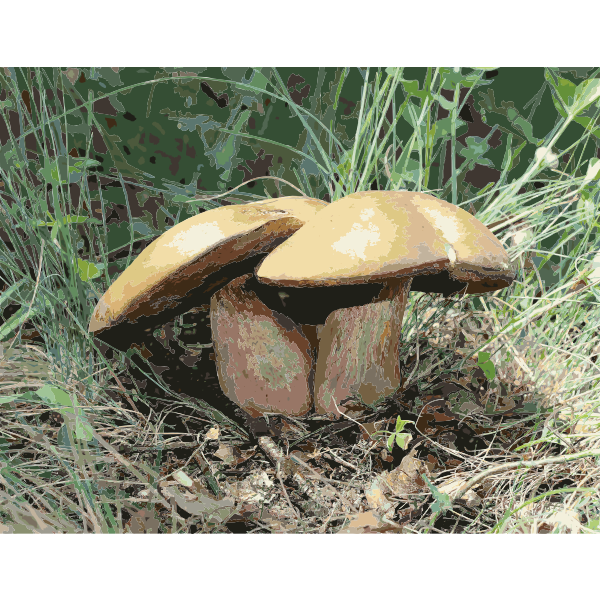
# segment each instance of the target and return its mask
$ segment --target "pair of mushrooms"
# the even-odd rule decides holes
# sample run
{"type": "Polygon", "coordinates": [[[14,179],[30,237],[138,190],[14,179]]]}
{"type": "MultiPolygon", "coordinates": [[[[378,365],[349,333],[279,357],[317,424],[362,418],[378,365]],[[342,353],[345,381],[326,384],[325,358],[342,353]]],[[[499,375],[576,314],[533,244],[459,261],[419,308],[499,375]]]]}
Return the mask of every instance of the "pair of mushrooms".
{"type": "Polygon", "coordinates": [[[134,333],[159,315],[163,321],[192,307],[210,308],[211,331],[220,386],[228,398],[254,417],[268,412],[299,417],[313,410],[334,420],[359,400],[367,406],[394,392],[401,384],[398,352],[402,322],[410,290],[448,294],[455,292],[478,293],[494,291],[510,285],[515,276],[502,244],[484,225],[464,210],[429,195],[411,192],[371,191],[352,194],[332,204],[309,198],[288,197],[214,209],[180,223],[152,242],[107,290],[94,311],[88,330],[108,341],[119,338],[134,344],[134,333]]]}

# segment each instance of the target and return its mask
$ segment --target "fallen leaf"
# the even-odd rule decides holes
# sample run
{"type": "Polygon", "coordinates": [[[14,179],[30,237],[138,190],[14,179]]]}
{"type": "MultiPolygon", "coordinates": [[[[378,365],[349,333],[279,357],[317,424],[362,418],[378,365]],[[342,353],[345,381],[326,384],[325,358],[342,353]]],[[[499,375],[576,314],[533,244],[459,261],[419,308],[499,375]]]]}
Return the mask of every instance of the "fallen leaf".
{"type": "Polygon", "coordinates": [[[209,429],[205,436],[205,440],[218,440],[220,434],[220,430],[218,426],[216,426],[209,429]]]}
{"type": "MultiPolygon", "coordinates": [[[[464,478],[456,477],[445,482],[438,487],[439,493],[446,494],[452,498],[460,488],[466,481],[464,478]]],[[[481,504],[482,498],[471,489],[461,499],[466,502],[467,507],[472,508],[481,504]]]]}
{"type": "Polygon", "coordinates": [[[221,444],[218,449],[213,455],[224,462],[229,466],[236,466],[246,461],[256,453],[256,449],[252,448],[247,450],[240,450],[240,448],[236,446],[229,446],[221,444]]]}
{"type": "Polygon", "coordinates": [[[385,494],[388,492],[389,488],[385,483],[382,476],[379,475],[374,477],[368,488],[365,488],[365,494],[369,507],[376,510],[382,514],[392,514],[397,503],[392,503],[385,494]]]}
{"type": "Polygon", "coordinates": [[[432,467],[431,463],[420,460],[408,455],[403,458],[400,465],[390,472],[382,475],[383,482],[387,485],[389,492],[396,497],[401,497],[425,491],[429,488],[420,475],[423,473],[428,475],[432,467]]]}
{"type": "Polygon", "coordinates": [[[354,516],[346,526],[337,533],[343,534],[356,533],[402,533],[402,527],[394,523],[387,521],[375,511],[367,511],[354,516]]]}
{"type": "Polygon", "coordinates": [[[575,511],[566,509],[556,513],[550,517],[544,519],[544,524],[548,525],[550,530],[554,530],[556,525],[563,527],[572,534],[576,534],[580,532],[581,528],[580,515],[575,511]]]}

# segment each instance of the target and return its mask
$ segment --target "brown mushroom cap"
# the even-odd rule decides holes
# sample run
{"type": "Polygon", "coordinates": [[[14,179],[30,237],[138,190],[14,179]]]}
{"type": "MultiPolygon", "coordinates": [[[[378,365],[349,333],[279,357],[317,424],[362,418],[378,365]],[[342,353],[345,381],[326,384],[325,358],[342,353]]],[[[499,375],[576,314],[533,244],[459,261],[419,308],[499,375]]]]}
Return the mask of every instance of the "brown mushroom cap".
{"type": "Polygon", "coordinates": [[[268,252],[300,228],[319,211],[326,207],[327,203],[316,199],[296,197],[285,197],[277,199],[270,199],[249,204],[227,206],[205,212],[178,224],[152,242],[113,283],[98,303],[90,322],[89,331],[98,334],[122,322],[134,323],[141,317],[147,317],[178,307],[182,299],[193,291],[194,306],[209,305],[211,295],[234,278],[253,270],[261,254],[268,252]],[[252,256],[255,261],[245,264],[252,256]]]}
{"type": "Polygon", "coordinates": [[[493,291],[510,285],[515,276],[502,244],[482,223],[465,210],[429,195],[415,192],[367,191],[349,195],[328,206],[315,218],[273,251],[260,265],[256,274],[260,282],[272,285],[295,287],[316,287],[379,282],[384,283],[393,278],[414,277],[412,289],[445,293],[466,287],[467,294],[493,291]]]}

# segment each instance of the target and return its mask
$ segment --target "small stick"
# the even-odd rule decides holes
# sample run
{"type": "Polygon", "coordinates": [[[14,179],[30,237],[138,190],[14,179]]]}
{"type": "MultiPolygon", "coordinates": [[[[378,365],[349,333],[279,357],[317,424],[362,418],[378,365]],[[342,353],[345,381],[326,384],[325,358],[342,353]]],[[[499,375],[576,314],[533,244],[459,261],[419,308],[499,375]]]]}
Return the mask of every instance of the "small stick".
{"type": "Polygon", "coordinates": [[[331,452],[327,453],[326,452],[323,456],[328,459],[333,460],[346,467],[358,472],[359,470],[358,468],[349,462],[339,457],[331,452]]]}

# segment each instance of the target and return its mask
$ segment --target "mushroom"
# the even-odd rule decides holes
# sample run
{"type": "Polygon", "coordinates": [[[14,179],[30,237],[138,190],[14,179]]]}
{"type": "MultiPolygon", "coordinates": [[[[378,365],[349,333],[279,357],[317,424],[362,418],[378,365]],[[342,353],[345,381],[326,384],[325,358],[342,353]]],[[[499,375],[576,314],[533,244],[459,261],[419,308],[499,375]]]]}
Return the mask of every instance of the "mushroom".
{"type": "Polygon", "coordinates": [[[367,191],[349,195],[328,206],[268,255],[257,268],[256,275],[259,282],[271,286],[285,287],[286,291],[301,288],[343,299],[343,304],[328,315],[320,333],[315,379],[315,403],[317,412],[336,419],[346,410],[341,403],[348,398],[359,396],[364,404],[371,405],[395,391],[401,384],[398,350],[403,317],[410,290],[437,293],[447,296],[455,292],[482,293],[498,290],[511,284],[515,276],[502,244],[483,224],[465,210],[424,193],[385,191],[367,191]],[[365,302],[362,287],[374,285],[378,291],[370,301],[365,302]]]}
{"type": "Polygon", "coordinates": [[[228,206],[209,211],[185,221],[162,235],[140,254],[103,296],[94,313],[88,330],[100,340],[123,350],[134,346],[141,331],[168,321],[177,315],[212,301],[211,321],[216,349],[219,380],[226,395],[256,418],[264,411],[302,415],[312,408],[316,335],[306,328],[307,339],[301,327],[283,314],[284,307],[278,295],[256,281],[253,272],[259,261],[328,205],[318,199],[287,197],[240,206],[228,206]],[[272,361],[271,366],[264,364],[269,357],[272,361]]]}

